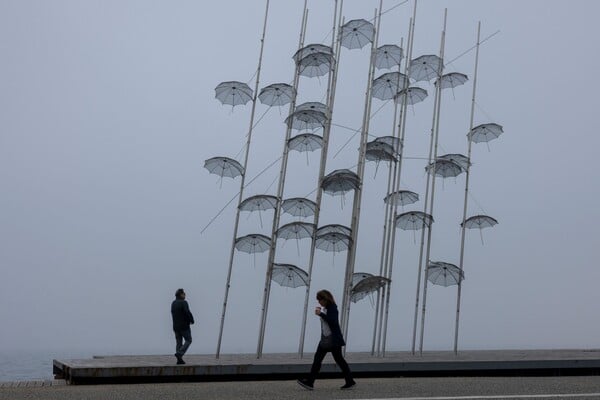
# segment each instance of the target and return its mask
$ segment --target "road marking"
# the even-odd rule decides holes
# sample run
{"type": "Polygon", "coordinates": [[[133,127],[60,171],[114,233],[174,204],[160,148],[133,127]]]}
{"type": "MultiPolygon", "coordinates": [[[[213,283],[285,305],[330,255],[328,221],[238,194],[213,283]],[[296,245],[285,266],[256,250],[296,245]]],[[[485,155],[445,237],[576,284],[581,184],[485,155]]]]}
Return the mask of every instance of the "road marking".
{"type": "Polygon", "coordinates": [[[548,394],[526,395],[504,395],[482,396],[461,396],[439,397],[407,397],[397,398],[375,399],[354,399],[357,400],[464,400],[487,399],[525,399],[548,398],[588,398],[593,397],[600,398],[600,393],[585,393],[581,394],[548,394]]]}

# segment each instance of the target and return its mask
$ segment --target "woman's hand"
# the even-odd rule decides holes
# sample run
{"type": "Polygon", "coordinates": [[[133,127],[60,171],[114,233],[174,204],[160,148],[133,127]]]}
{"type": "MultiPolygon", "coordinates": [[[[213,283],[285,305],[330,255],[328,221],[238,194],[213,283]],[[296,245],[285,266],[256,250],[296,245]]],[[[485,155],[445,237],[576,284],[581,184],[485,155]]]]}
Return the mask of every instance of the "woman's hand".
{"type": "Polygon", "coordinates": [[[315,315],[319,316],[321,313],[321,307],[317,306],[316,308],[315,306],[315,315]]]}

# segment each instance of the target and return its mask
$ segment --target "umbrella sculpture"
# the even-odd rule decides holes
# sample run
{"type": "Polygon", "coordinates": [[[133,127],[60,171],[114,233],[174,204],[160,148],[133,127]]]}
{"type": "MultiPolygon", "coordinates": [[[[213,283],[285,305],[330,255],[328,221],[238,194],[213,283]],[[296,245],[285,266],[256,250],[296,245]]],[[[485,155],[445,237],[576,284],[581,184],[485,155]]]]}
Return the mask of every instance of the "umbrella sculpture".
{"type": "Polygon", "coordinates": [[[297,51],[292,57],[298,65],[302,59],[311,54],[320,53],[332,55],[333,53],[332,48],[326,45],[320,44],[309,44],[302,48],[297,51]]]}
{"type": "Polygon", "coordinates": [[[457,164],[465,171],[468,169],[466,168],[472,164],[469,161],[468,157],[465,156],[461,154],[447,154],[439,156],[438,155],[438,159],[446,160],[450,160],[457,164]]]}
{"type": "Polygon", "coordinates": [[[349,236],[351,236],[351,229],[343,225],[337,224],[328,224],[318,228],[316,233],[318,237],[319,236],[324,235],[330,233],[340,233],[349,236]]]}
{"type": "Polygon", "coordinates": [[[428,281],[433,284],[442,286],[446,287],[454,285],[458,285],[459,281],[464,280],[464,271],[461,271],[456,265],[444,262],[437,261],[439,262],[430,262],[428,266],[428,281]]]}
{"type": "Polygon", "coordinates": [[[376,68],[383,69],[387,69],[392,68],[399,65],[403,57],[403,49],[396,45],[383,45],[377,48],[375,59],[375,64],[376,68]]]}
{"type": "Polygon", "coordinates": [[[385,204],[389,204],[393,202],[397,205],[401,205],[402,206],[415,203],[419,200],[419,195],[414,192],[406,190],[401,190],[388,194],[384,199],[385,204]]]}
{"type": "Polygon", "coordinates": [[[307,133],[302,133],[288,140],[288,145],[291,150],[295,150],[301,152],[311,152],[316,150],[322,148],[323,144],[323,140],[321,136],[315,134],[307,133]]]}
{"type": "Polygon", "coordinates": [[[294,88],[291,85],[283,83],[277,83],[266,86],[260,92],[258,96],[259,100],[264,104],[270,106],[282,106],[291,103],[295,96],[296,92],[294,88]]]}
{"type": "Polygon", "coordinates": [[[405,97],[408,105],[413,105],[423,101],[427,98],[428,94],[426,90],[418,87],[409,87],[409,88],[401,90],[396,94],[394,98],[396,103],[400,104],[404,104],[405,97]]]}
{"type": "Polygon", "coordinates": [[[408,85],[408,80],[405,75],[399,72],[389,72],[384,74],[373,80],[372,87],[372,96],[381,100],[391,100],[400,90],[408,85]]]}
{"type": "Polygon", "coordinates": [[[317,236],[315,246],[319,249],[330,252],[338,252],[343,251],[348,249],[350,244],[352,240],[350,236],[342,233],[330,232],[325,234],[317,236]]]}
{"type": "Polygon", "coordinates": [[[355,303],[364,298],[368,295],[378,290],[383,287],[390,282],[390,279],[380,276],[371,276],[363,279],[354,285],[351,290],[351,301],[355,303]]]}
{"type": "Polygon", "coordinates": [[[429,164],[425,169],[429,174],[435,172],[435,176],[444,178],[451,177],[455,177],[463,172],[463,168],[457,163],[449,159],[442,159],[438,158],[437,160],[429,164]]]}
{"type": "Polygon", "coordinates": [[[270,248],[271,244],[271,239],[265,235],[259,234],[250,234],[240,237],[236,238],[235,243],[235,247],[237,250],[251,254],[253,254],[253,266],[257,265],[256,264],[256,253],[261,253],[266,251],[270,248]]]}
{"type": "Polygon", "coordinates": [[[220,83],[215,89],[216,98],[222,102],[220,103],[234,106],[244,104],[252,100],[253,95],[253,91],[247,84],[236,81],[228,81],[220,83]]]}
{"type": "Polygon", "coordinates": [[[441,80],[441,88],[443,89],[450,88],[454,88],[461,85],[465,84],[468,80],[467,75],[461,73],[455,72],[445,74],[440,78],[435,81],[436,86],[441,80]]]}
{"type": "Polygon", "coordinates": [[[291,198],[284,200],[281,207],[284,212],[293,216],[305,218],[309,217],[314,215],[316,208],[316,203],[309,199],[296,197],[297,198],[291,198]]]}
{"type": "Polygon", "coordinates": [[[356,19],[347,22],[342,26],[340,35],[341,41],[341,45],[349,49],[359,49],[372,42],[375,30],[373,24],[363,19],[356,19]]]}
{"type": "Polygon", "coordinates": [[[308,285],[308,274],[303,270],[293,265],[289,264],[284,264],[274,263],[272,270],[272,280],[280,285],[284,287],[290,287],[295,288],[308,285]]]}
{"type": "Polygon", "coordinates": [[[238,207],[240,211],[246,211],[250,212],[257,211],[259,212],[259,217],[261,226],[262,228],[262,219],[261,212],[267,210],[271,209],[275,209],[277,205],[277,197],[270,195],[256,195],[247,198],[240,203],[238,207]]]}
{"type": "Polygon", "coordinates": [[[353,288],[359,281],[360,281],[368,277],[372,277],[374,275],[370,273],[360,272],[356,272],[352,274],[352,279],[351,284],[353,288]]]}
{"type": "Polygon", "coordinates": [[[297,106],[296,107],[296,111],[305,110],[312,110],[319,111],[327,115],[328,107],[324,104],[320,102],[306,102],[297,106]]]}
{"type": "Polygon", "coordinates": [[[443,70],[443,66],[441,58],[436,55],[424,55],[414,59],[410,62],[408,74],[410,78],[416,81],[429,81],[439,76],[439,71],[443,70]]]}
{"type": "Polygon", "coordinates": [[[334,59],[331,54],[323,53],[315,53],[307,55],[298,62],[299,68],[299,74],[308,78],[324,76],[330,71],[334,63],[334,59]]]}
{"type": "Polygon", "coordinates": [[[321,185],[321,188],[327,193],[334,196],[338,195],[341,196],[341,204],[343,209],[345,194],[349,191],[358,189],[360,186],[360,178],[353,172],[347,169],[342,169],[338,170],[335,170],[323,178],[321,185]]]}
{"type": "Polygon", "coordinates": [[[493,227],[494,225],[499,224],[497,220],[489,216],[485,215],[476,215],[466,219],[461,225],[468,229],[474,229],[478,228],[480,231],[480,236],[483,245],[482,229],[489,227],[493,227]]]}
{"type": "Polygon", "coordinates": [[[244,169],[240,163],[230,158],[224,157],[215,157],[205,160],[204,166],[210,173],[215,174],[220,176],[220,183],[222,183],[222,178],[225,177],[235,178],[244,174],[244,169]]]}
{"type": "Polygon", "coordinates": [[[312,130],[324,127],[327,119],[326,115],[322,112],[314,110],[299,110],[301,111],[296,111],[287,117],[285,121],[288,126],[294,129],[299,130],[312,130]]]}
{"type": "Polygon", "coordinates": [[[374,161],[378,162],[383,161],[397,161],[397,155],[394,147],[390,145],[380,141],[374,140],[375,141],[368,142],[366,148],[366,159],[369,161],[374,161]]]}
{"type": "Polygon", "coordinates": [[[311,223],[303,222],[298,221],[286,224],[282,226],[277,230],[276,235],[277,239],[282,239],[287,240],[292,239],[296,239],[296,244],[298,255],[300,255],[299,244],[299,239],[312,238],[315,231],[315,225],[311,223]]]}
{"type": "Polygon", "coordinates": [[[376,142],[379,142],[387,144],[393,147],[394,151],[399,154],[400,146],[400,139],[396,137],[392,136],[383,136],[375,139],[376,142]]]}
{"type": "Polygon", "coordinates": [[[469,140],[475,143],[488,142],[499,137],[503,133],[503,129],[501,125],[494,123],[489,123],[485,124],[482,124],[475,127],[467,134],[469,140]]]}
{"type": "Polygon", "coordinates": [[[433,217],[430,215],[420,211],[411,211],[397,215],[395,222],[395,226],[400,228],[404,230],[419,230],[425,227],[430,227],[432,222],[434,222],[433,217]]]}

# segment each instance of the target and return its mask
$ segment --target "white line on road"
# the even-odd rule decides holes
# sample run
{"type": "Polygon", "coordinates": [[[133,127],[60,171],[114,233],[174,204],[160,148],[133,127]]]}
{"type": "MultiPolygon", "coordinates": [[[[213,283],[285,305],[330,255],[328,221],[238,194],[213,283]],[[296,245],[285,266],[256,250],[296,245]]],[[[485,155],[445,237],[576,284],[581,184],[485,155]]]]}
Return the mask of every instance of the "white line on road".
{"type": "Polygon", "coordinates": [[[398,398],[376,399],[355,399],[358,400],[464,400],[487,399],[525,399],[548,398],[591,398],[595,397],[600,399],[600,393],[586,393],[582,394],[550,394],[528,395],[504,395],[482,396],[461,396],[439,397],[406,397],[398,398]]]}

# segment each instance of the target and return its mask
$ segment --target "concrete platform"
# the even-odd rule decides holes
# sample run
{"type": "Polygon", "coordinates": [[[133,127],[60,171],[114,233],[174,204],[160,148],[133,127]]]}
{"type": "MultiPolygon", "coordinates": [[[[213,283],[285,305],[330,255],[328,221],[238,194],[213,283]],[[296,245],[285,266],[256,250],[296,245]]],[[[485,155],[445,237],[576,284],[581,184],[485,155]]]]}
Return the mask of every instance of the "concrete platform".
{"type": "MultiPolygon", "coordinates": [[[[175,365],[175,357],[171,355],[117,356],[95,356],[91,359],[53,360],[53,371],[56,378],[63,379],[72,384],[128,383],[141,382],[273,380],[286,379],[295,379],[306,374],[312,362],[312,353],[300,359],[297,354],[280,354],[266,354],[259,359],[253,354],[226,354],[217,359],[212,355],[185,355],[186,365],[175,365]]],[[[409,352],[388,352],[385,357],[374,357],[367,353],[347,353],[346,358],[355,376],[360,377],[419,376],[533,376],[556,375],[600,375],[600,349],[578,350],[507,350],[461,351],[457,356],[452,352],[426,352],[421,355],[413,355],[409,352]]],[[[324,361],[320,378],[340,377],[339,370],[329,354],[324,361]]]]}

